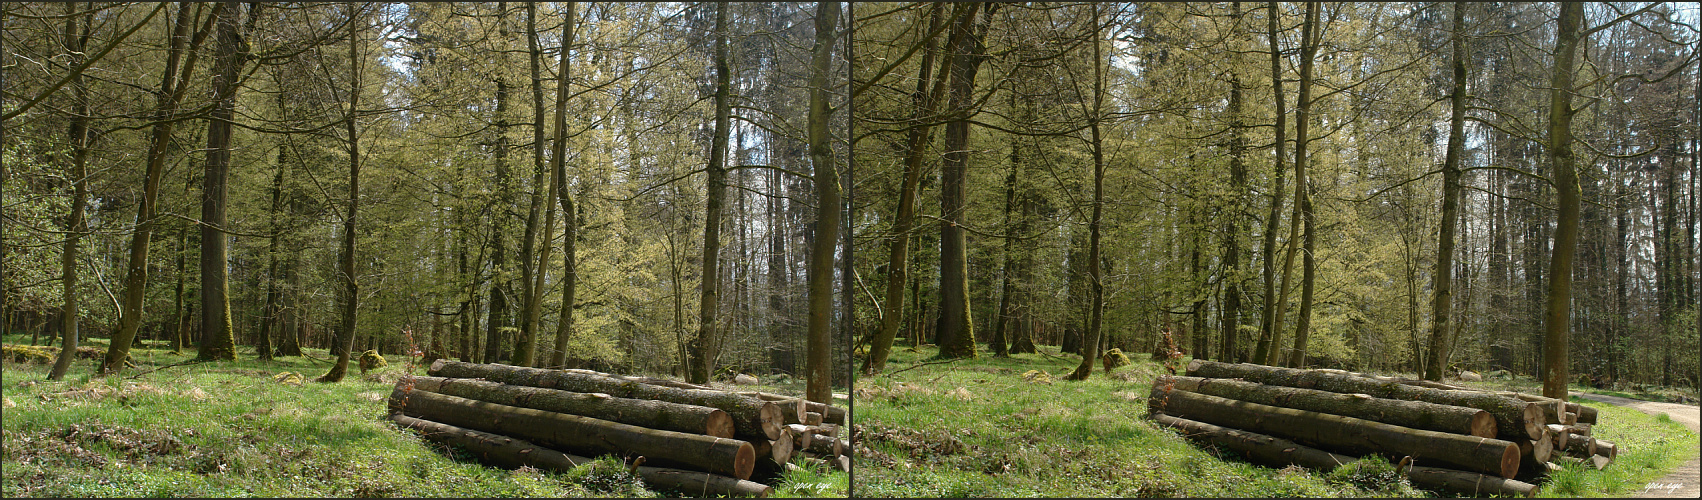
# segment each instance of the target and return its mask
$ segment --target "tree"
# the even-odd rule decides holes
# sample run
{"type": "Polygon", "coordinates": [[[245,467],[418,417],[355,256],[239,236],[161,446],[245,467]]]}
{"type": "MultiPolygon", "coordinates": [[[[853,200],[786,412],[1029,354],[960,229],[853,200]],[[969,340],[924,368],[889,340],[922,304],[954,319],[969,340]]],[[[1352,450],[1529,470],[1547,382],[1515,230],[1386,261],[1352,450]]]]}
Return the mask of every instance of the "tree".
{"type": "Polygon", "coordinates": [[[247,44],[237,25],[240,7],[237,1],[224,1],[225,8],[217,14],[217,42],[213,72],[215,105],[208,121],[206,162],[202,197],[200,270],[201,276],[201,328],[207,340],[200,346],[197,358],[205,360],[234,360],[235,341],[230,308],[228,280],[229,276],[228,239],[226,235],[226,206],[235,102],[238,89],[238,78],[248,54],[247,44]]]}
{"type": "MultiPolygon", "coordinates": [[[[63,378],[76,354],[79,338],[79,309],[77,293],[78,274],[77,267],[80,254],[79,245],[82,235],[89,230],[85,212],[88,195],[88,179],[87,162],[89,150],[89,104],[88,93],[81,74],[77,72],[71,82],[73,97],[71,124],[68,133],[72,151],[71,155],[73,192],[71,208],[67,220],[61,267],[63,291],[63,303],[61,315],[62,345],[48,379],[59,380],[63,378]]],[[[67,17],[64,38],[65,51],[75,60],[81,57],[90,36],[90,26],[94,20],[93,11],[86,14],[79,34],[75,12],[76,2],[65,3],[67,17]]]]}
{"type": "Polygon", "coordinates": [[[570,67],[569,49],[574,41],[575,8],[576,3],[570,2],[567,7],[563,30],[559,69],[560,73],[556,97],[554,152],[551,161],[553,176],[551,191],[555,192],[565,224],[563,249],[562,304],[551,362],[551,366],[561,366],[565,362],[566,350],[574,322],[574,308],[578,278],[577,267],[576,244],[578,236],[578,221],[573,200],[566,185],[565,157],[567,153],[565,110],[568,102],[570,67]]]}
{"type": "Polygon", "coordinates": [[[977,69],[985,57],[985,46],[981,37],[986,28],[986,22],[976,20],[982,5],[970,5],[964,15],[959,17],[952,27],[953,37],[961,41],[955,45],[948,43],[948,56],[950,60],[948,106],[953,118],[946,123],[943,162],[941,167],[940,280],[939,358],[976,357],[974,329],[970,314],[966,234],[961,224],[966,223],[964,211],[967,193],[966,177],[971,108],[970,99],[974,88],[977,69]]]}
{"type": "Polygon", "coordinates": [[[808,275],[809,285],[809,314],[806,398],[814,402],[832,403],[829,353],[833,299],[834,256],[841,222],[840,180],[833,155],[829,127],[833,110],[828,101],[830,75],[840,7],[838,2],[818,2],[815,17],[815,41],[811,62],[808,126],[809,153],[814,172],[814,182],[817,193],[817,204],[815,244],[811,250],[808,275]]]}
{"type": "Polygon", "coordinates": [[[1104,114],[1105,81],[1104,66],[1106,62],[1101,52],[1103,44],[1099,37],[1100,29],[1099,5],[1095,4],[1091,9],[1092,48],[1093,82],[1090,107],[1086,117],[1089,126],[1094,190],[1091,205],[1092,214],[1089,223],[1089,238],[1087,260],[1087,281],[1091,291],[1089,298],[1089,322],[1084,337],[1081,364],[1065,379],[1070,380],[1087,380],[1091,374],[1094,363],[1099,358],[1104,311],[1104,276],[1102,270],[1101,229],[1104,201],[1104,186],[1105,170],[1103,137],[1100,129],[1104,114]]]}
{"type": "Polygon", "coordinates": [[[1314,60],[1321,36],[1319,22],[1319,2],[1307,2],[1300,57],[1300,76],[1295,118],[1296,124],[1295,168],[1297,224],[1304,222],[1305,227],[1302,245],[1303,263],[1302,289],[1295,333],[1294,346],[1286,365],[1297,369],[1305,365],[1308,337],[1311,332],[1312,309],[1314,294],[1316,269],[1315,238],[1315,224],[1311,196],[1311,189],[1306,172],[1308,157],[1307,150],[1310,140],[1308,128],[1312,104],[1312,81],[1314,60]]]}
{"type": "Polygon", "coordinates": [[[716,2],[716,11],[714,51],[714,64],[716,69],[714,127],[707,166],[708,190],[706,201],[702,261],[702,278],[698,334],[691,341],[689,346],[691,367],[688,374],[688,381],[694,383],[707,383],[719,351],[719,259],[721,219],[723,215],[726,186],[725,157],[729,137],[730,93],[730,72],[727,54],[727,2],[716,2]]]}
{"type": "Polygon", "coordinates": [[[1460,2],[1452,5],[1452,29],[1451,33],[1453,85],[1450,95],[1451,114],[1447,147],[1443,167],[1443,197],[1435,269],[1432,274],[1434,282],[1433,314],[1428,360],[1423,376],[1425,380],[1440,381],[1447,367],[1453,340],[1453,333],[1451,324],[1453,301],[1452,287],[1455,234],[1461,185],[1461,165],[1464,152],[1464,130],[1466,107],[1466,63],[1464,7],[1460,2]]]}
{"type": "Polygon", "coordinates": [[[348,105],[343,118],[349,168],[349,195],[343,215],[342,239],[339,252],[337,276],[339,284],[337,299],[338,322],[335,327],[330,352],[336,359],[330,371],[318,378],[318,382],[333,383],[340,382],[347,372],[356,330],[360,288],[356,273],[356,235],[359,205],[361,162],[359,132],[356,119],[358,114],[361,89],[362,43],[360,27],[364,9],[349,1],[345,6],[348,18],[348,40],[349,84],[347,97],[348,105]]]}

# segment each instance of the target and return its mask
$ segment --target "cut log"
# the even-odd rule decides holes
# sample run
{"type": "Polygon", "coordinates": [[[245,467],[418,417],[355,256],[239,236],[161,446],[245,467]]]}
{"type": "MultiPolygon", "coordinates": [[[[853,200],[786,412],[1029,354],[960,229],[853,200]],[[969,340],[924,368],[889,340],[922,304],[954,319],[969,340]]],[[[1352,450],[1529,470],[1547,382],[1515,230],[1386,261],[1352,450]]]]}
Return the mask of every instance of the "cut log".
{"type": "Polygon", "coordinates": [[[1564,402],[1557,400],[1550,399],[1545,401],[1529,401],[1535,406],[1542,410],[1543,422],[1546,425],[1560,424],[1564,413],[1564,402]]]}
{"type": "MultiPolygon", "coordinates": [[[[847,410],[843,407],[813,401],[803,400],[807,411],[821,413],[824,417],[824,422],[839,425],[846,425],[847,410]]],[[[787,402],[802,399],[797,397],[756,391],[737,391],[736,394],[754,397],[767,401],[776,402],[787,402]]]]}
{"type": "Polygon", "coordinates": [[[825,455],[834,456],[838,456],[843,455],[844,446],[842,441],[831,436],[820,434],[812,434],[806,450],[808,451],[825,455]]]}
{"type": "Polygon", "coordinates": [[[1568,426],[1577,424],[1579,414],[1572,412],[1563,412],[1559,424],[1568,426]]]}
{"type": "Polygon", "coordinates": [[[1582,458],[1587,458],[1596,454],[1596,442],[1594,438],[1575,434],[1569,434],[1565,451],[1567,455],[1582,458]]]}
{"type": "Polygon", "coordinates": [[[1188,375],[1209,378],[1239,378],[1258,383],[1327,391],[1347,394],[1361,393],[1380,398],[1419,401],[1480,409],[1490,412],[1496,420],[1499,438],[1510,439],[1523,435],[1532,438],[1540,437],[1542,420],[1541,411],[1520,399],[1481,392],[1425,388],[1349,375],[1241,363],[1233,364],[1196,359],[1188,364],[1188,375]]]}
{"type": "Polygon", "coordinates": [[[1557,424],[1546,424],[1546,433],[1552,441],[1554,450],[1563,450],[1567,448],[1569,434],[1566,430],[1564,426],[1557,424]]]}
{"type": "Polygon", "coordinates": [[[1356,455],[1376,453],[1395,457],[1410,456],[1422,462],[1443,464],[1510,478],[1516,474],[1520,460],[1519,447],[1508,441],[1410,428],[1350,417],[1251,403],[1178,390],[1166,391],[1155,385],[1149,399],[1152,411],[1253,432],[1267,433],[1303,443],[1356,455]]]}
{"type": "Polygon", "coordinates": [[[1181,376],[1161,376],[1154,384],[1170,383],[1176,388],[1192,392],[1249,402],[1358,418],[1413,428],[1492,438],[1497,437],[1496,423],[1491,413],[1479,409],[1416,401],[1377,398],[1361,394],[1348,394],[1263,384],[1233,379],[1211,379],[1181,376]]]}
{"type": "Polygon", "coordinates": [[[391,409],[408,416],[481,431],[504,434],[567,452],[595,455],[610,454],[645,456],[650,463],[664,466],[684,468],[746,479],[750,477],[755,460],[754,448],[745,441],[647,428],[587,417],[491,403],[453,396],[407,389],[400,379],[390,398],[391,409]]]}
{"type": "Polygon", "coordinates": [[[1576,412],[1578,414],[1577,421],[1579,423],[1596,424],[1598,411],[1596,408],[1589,406],[1580,404],[1576,412]]]}
{"type": "Polygon", "coordinates": [[[780,408],[773,403],[754,398],[721,391],[668,387],[626,380],[579,371],[551,370],[495,364],[474,364],[445,359],[434,361],[427,373],[433,376],[451,378],[481,378],[500,383],[587,393],[604,393],[616,397],[654,400],[716,408],[725,412],[734,420],[735,436],[745,440],[764,439],[777,439],[783,416],[780,408]]]}
{"type": "MultiPolygon", "coordinates": [[[[420,430],[426,439],[463,448],[483,462],[498,466],[515,468],[525,466],[560,472],[565,472],[592,459],[567,454],[519,439],[411,417],[397,413],[390,418],[402,427],[420,430]]],[[[712,495],[737,495],[767,497],[773,488],[760,483],[714,474],[662,467],[641,466],[635,471],[650,485],[672,488],[688,494],[707,496],[712,495]]]]}
{"type": "Polygon", "coordinates": [[[1617,453],[1619,450],[1616,444],[1610,441],[1595,439],[1596,449],[1595,455],[1603,456],[1611,460],[1616,459],[1617,453]]]}
{"type": "Polygon", "coordinates": [[[788,432],[782,432],[781,438],[774,440],[760,440],[751,442],[755,454],[759,457],[767,457],[778,463],[783,463],[789,461],[795,452],[796,446],[792,433],[788,432]]]}
{"type": "Polygon", "coordinates": [[[1574,434],[1585,436],[1591,436],[1593,431],[1593,425],[1588,423],[1580,423],[1564,426],[1563,429],[1567,432],[1574,434]]]}
{"type": "Polygon", "coordinates": [[[1522,464],[1534,464],[1548,461],[1552,455],[1552,440],[1544,438],[1543,439],[1527,440],[1521,440],[1516,442],[1520,449],[1522,464]]]}
{"type": "Polygon", "coordinates": [[[817,426],[823,424],[823,415],[820,413],[811,411],[806,413],[802,423],[803,425],[812,426],[817,426]]]}
{"type": "Polygon", "coordinates": [[[1422,466],[1408,466],[1405,470],[1408,481],[1418,488],[1435,491],[1441,491],[1478,497],[1497,496],[1509,496],[1530,497],[1534,495],[1537,486],[1526,482],[1470,472],[1422,466]]]}
{"type": "Polygon", "coordinates": [[[589,417],[655,429],[698,434],[727,438],[734,437],[733,421],[724,411],[714,408],[642,399],[619,398],[600,393],[583,393],[505,384],[484,380],[422,376],[405,378],[412,381],[414,390],[431,392],[500,404],[589,417]]]}
{"type": "Polygon", "coordinates": [[[1160,425],[1176,429],[1184,436],[1194,440],[1208,442],[1221,447],[1236,451],[1241,456],[1252,462],[1275,467],[1281,467],[1294,464],[1316,470],[1327,471],[1357,459],[1353,457],[1329,452],[1265,434],[1225,427],[1162,413],[1154,413],[1151,418],[1160,425]]]}

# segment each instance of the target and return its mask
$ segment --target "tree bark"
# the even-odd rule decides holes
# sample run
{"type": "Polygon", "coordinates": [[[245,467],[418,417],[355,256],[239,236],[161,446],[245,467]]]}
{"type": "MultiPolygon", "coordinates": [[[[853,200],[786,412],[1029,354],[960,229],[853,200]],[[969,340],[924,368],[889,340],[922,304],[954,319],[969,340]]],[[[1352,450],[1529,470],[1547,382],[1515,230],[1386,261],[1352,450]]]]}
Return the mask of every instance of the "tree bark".
{"type": "Polygon", "coordinates": [[[349,174],[349,196],[345,213],[337,276],[338,281],[337,308],[341,318],[336,326],[330,350],[335,359],[333,367],[317,381],[331,383],[340,382],[346,373],[355,335],[359,294],[359,287],[355,272],[357,216],[358,212],[360,161],[358,131],[356,120],[360,90],[360,30],[359,13],[354,3],[346,4],[350,21],[349,34],[350,90],[348,111],[344,118],[348,144],[349,174]]]}
{"type": "MultiPolygon", "coordinates": [[[[1241,300],[1240,242],[1239,237],[1243,231],[1242,222],[1244,195],[1247,191],[1246,148],[1243,93],[1241,81],[1238,71],[1240,60],[1237,56],[1230,74],[1229,117],[1231,132],[1229,169],[1231,189],[1231,195],[1222,226],[1222,252],[1221,259],[1224,269],[1224,284],[1220,315],[1220,336],[1219,345],[1228,353],[1242,348],[1238,344],[1241,300]]],[[[1240,2],[1232,2],[1232,15],[1239,20],[1242,15],[1240,2]]],[[[1208,359],[1208,354],[1197,349],[1192,355],[1208,359]]],[[[1206,336],[1205,331],[1195,331],[1193,335],[1206,336]]],[[[1220,354],[1219,359],[1234,359],[1220,354]]],[[[1200,342],[1195,344],[1202,347],[1207,343],[1200,342]]]]}
{"type": "MultiPolygon", "coordinates": [[[[565,472],[592,459],[563,453],[524,440],[416,418],[394,413],[390,418],[402,427],[419,430],[424,438],[437,442],[461,447],[484,462],[504,467],[529,466],[540,469],[565,472]]],[[[635,471],[650,485],[676,489],[689,494],[702,495],[743,495],[766,497],[771,491],[771,487],[758,483],[710,473],[640,465],[635,471]]]]}
{"type": "Polygon", "coordinates": [[[643,399],[619,398],[600,393],[583,393],[514,385],[475,379],[458,379],[424,376],[406,377],[413,384],[412,389],[500,404],[594,418],[654,429],[730,438],[734,436],[732,419],[721,409],[643,399]]]}
{"type": "Polygon", "coordinates": [[[1153,385],[1172,384],[1177,389],[1247,402],[1346,416],[1418,429],[1493,438],[1498,437],[1494,417],[1487,412],[1479,409],[1424,402],[1370,397],[1360,394],[1347,394],[1262,384],[1232,379],[1209,379],[1194,377],[1160,376],[1153,385]]]}
{"type": "MultiPolygon", "coordinates": [[[[166,63],[152,116],[154,120],[148,152],[142,196],[137,208],[136,228],[132,234],[118,328],[110,340],[108,351],[97,372],[102,373],[115,373],[123,368],[141,323],[147,278],[151,238],[155,227],[157,199],[173,129],[177,105],[187,87],[186,81],[192,74],[196,59],[194,55],[207,31],[198,30],[190,42],[189,29],[194,20],[190,12],[191,2],[180,2],[170,37],[166,63]],[[185,59],[186,43],[190,56],[185,59]]],[[[214,7],[214,15],[226,6],[223,2],[214,7]]]]}
{"type": "Polygon", "coordinates": [[[1094,185],[1089,232],[1087,263],[1087,283],[1090,287],[1089,302],[1089,320],[1082,344],[1082,361],[1074,371],[1066,376],[1066,380],[1087,380],[1091,374],[1094,361],[1099,357],[1104,305],[1103,300],[1104,293],[1101,251],[1101,230],[1103,201],[1104,167],[1103,142],[1100,127],[1102,117],[1104,90],[1104,73],[1102,51],[1103,42],[1100,38],[1098,3],[1092,6],[1093,34],[1091,39],[1094,73],[1092,108],[1088,114],[1094,185]]]}
{"type": "Polygon", "coordinates": [[[1448,141],[1443,167],[1443,194],[1436,264],[1433,272],[1434,286],[1432,327],[1426,368],[1422,377],[1427,380],[1440,381],[1447,366],[1453,342],[1452,319],[1452,287],[1455,234],[1461,185],[1461,164],[1464,153],[1464,127],[1466,107],[1465,26],[1463,4],[1455,3],[1452,7],[1452,30],[1451,34],[1453,86],[1450,98],[1451,114],[1448,141]]]}
{"type": "Polygon", "coordinates": [[[1517,480],[1442,468],[1419,466],[1410,466],[1405,469],[1406,478],[1415,486],[1424,489],[1476,496],[1504,496],[1533,497],[1536,490],[1536,485],[1517,480]]]}
{"type": "MultiPolygon", "coordinates": [[[[1264,222],[1262,261],[1264,292],[1260,337],[1254,351],[1253,362],[1264,364],[1274,364],[1275,345],[1280,344],[1281,318],[1277,311],[1279,307],[1275,273],[1276,233],[1279,227],[1283,197],[1286,145],[1285,127],[1286,123],[1285,102],[1282,87],[1282,57],[1280,47],[1278,25],[1280,10],[1278,2],[1272,1],[1267,4],[1268,52],[1270,56],[1271,80],[1274,98],[1275,113],[1274,126],[1275,132],[1273,180],[1270,209],[1264,222]]],[[[1230,353],[1222,353],[1218,359],[1228,362],[1239,361],[1230,353]]],[[[1284,282],[1283,291],[1287,288],[1284,282]]]]}
{"type": "Polygon", "coordinates": [[[1153,420],[1160,425],[1176,429],[1188,438],[1207,442],[1233,450],[1252,462],[1278,467],[1294,464],[1320,471],[1327,471],[1356,460],[1356,457],[1337,454],[1268,435],[1215,425],[1162,413],[1152,415],[1153,420]]]}
{"type": "Polygon", "coordinates": [[[504,405],[409,389],[406,380],[399,380],[389,399],[391,412],[487,432],[497,432],[537,442],[545,446],[590,454],[633,454],[645,456],[652,463],[677,466],[744,479],[749,479],[755,460],[754,450],[750,444],[740,440],[652,429],[593,418],[504,405]]]}
{"type": "Polygon", "coordinates": [[[576,301],[577,279],[577,253],[578,219],[572,195],[567,189],[565,163],[566,149],[566,117],[570,80],[570,47],[574,41],[576,17],[576,2],[568,2],[563,31],[563,43],[560,55],[560,74],[555,101],[557,112],[554,119],[555,136],[552,146],[554,151],[550,161],[553,174],[552,189],[556,194],[564,224],[563,237],[562,303],[550,366],[561,366],[565,364],[567,347],[574,327],[574,306],[576,301]]]}
{"type": "MultiPolygon", "coordinates": [[[[68,137],[71,146],[72,180],[73,187],[72,202],[66,225],[66,238],[62,249],[61,270],[62,293],[61,328],[63,333],[61,348],[47,379],[61,381],[76,356],[79,339],[79,307],[77,285],[78,280],[77,265],[81,236],[89,230],[85,213],[88,198],[87,177],[87,160],[89,148],[89,113],[87,89],[80,72],[72,77],[73,102],[68,137]]],[[[64,35],[64,49],[71,55],[70,65],[82,63],[83,51],[90,36],[90,28],[94,15],[86,14],[80,35],[77,31],[77,20],[75,16],[67,17],[64,35]]],[[[75,13],[76,1],[64,4],[67,14],[75,13]]]]}
{"type": "Polygon", "coordinates": [[[745,439],[778,439],[783,417],[779,406],[759,399],[718,391],[671,388],[595,375],[562,371],[489,364],[480,365],[448,360],[437,360],[428,371],[428,375],[450,378],[481,378],[500,383],[587,393],[598,392],[624,398],[647,399],[717,408],[727,413],[734,420],[735,436],[745,439]]]}
{"type": "Polygon", "coordinates": [[[1318,19],[1320,6],[1318,2],[1307,2],[1300,58],[1300,75],[1296,114],[1295,165],[1296,198],[1299,220],[1304,226],[1304,234],[1302,238],[1303,270],[1300,302],[1296,320],[1294,346],[1286,365],[1293,368],[1304,367],[1311,320],[1316,270],[1315,241],[1315,220],[1306,168],[1308,162],[1309,126],[1311,111],[1313,63],[1322,34],[1318,19]]]}
{"type": "Polygon", "coordinates": [[[720,230],[725,194],[726,174],[724,165],[729,134],[730,102],[730,70],[727,50],[727,2],[717,2],[714,54],[716,72],[715,121],[707,168],[707,186],[701,280],[700,321],[698,334],[689,342],[690,366],[687,379],[694,383],[707,383],[719,353],[720,335],[718,320],[719,304],[719,264],[720,230]]]}
{"type": "MultiPolygon", "coordinates": [[[[813,49],[809,79],[808,144],[817,195],[814,247],[811,251],[808,271],[809,297],[806,368],[807,375],[806,398],[818,402],[831,402],[832,382],[829,369],[833,364],[830,360],[833,307],[834,254],[839,238],[842,209],[839,172],[835,164],[829,130],[832,110],[829,104],[828,86],[840,8],[837,1],[819,2],[815,15],[815,45],[813,49]]],[[[853,297],[847,296],[843,300],[850,301],[853,297]]]]}
{"type": "Polygon", "coordinates": [[[967,269],[967,238],[963,227],[967,198],[968,141],[970,128],[971,103],[977,70],[984,57],[985,45],[979,36],[978,27],[985,25],[977,19],[983,4],[969,4],[965,12],[951,28],[956,44],[950,44],[947,56],[950,60],[948,107],[954,118],[945,125],[944,150],[941,167],[940,278],[940,313],[938,332],[938,358],[976,357],[974,326],[972,321],[967,269]]]}
{"type": "Polygon", "coordinates": [[[1581,195],[1572,148],[1571,122],[1575,111],[1571,106],[1576,50],[1580,42],[1580,26],[1583,20],[1583,4],[1561,1],[1554,53],[1554,70],[1550,86],[1550,96],[1548,149],[1556,191],[1558,216],[1553,238],[1553,249],[1548,274],[1549,286],[1545,310],[1542,361],[1543,396],[1566,400],[1569,374],[1570,303],[1573,262],[1577,243],[1581,195]]]}
{"type": "MultiPolygon", "coordinates": [[[[909,278],[909,245],[914,223],[914,215],[924,153],[931,135],[932,126],[918,123],[908,129],[904,161],[904,176],[890,238],[887,283],[881,328],[871,342],[868,354],[859,370],[865,375],[872,375],[883,370],[899,329],[904,307],[904,288],[909,278]]],[[[917,84],[913,99],[915,107],[911,117],[912,121],[920,122],[935,114],[947,80],[944,68],[937,76],[929,76],[938,52],[933,39],[924,41],[926,47],[920,66],[917,84]]],[[[929,34],[938,32],[945,3],[936,3],[931,6],[929,34]]],[[[947,53],[956,53],[949,40],[947,53]]],[[[913,331],[910,335],[914,338],[918,333],[913,331]]]]}
{"type": "Polygon", "coordinates": [[[1267,433],[1351,454],[1378,453],[1397,457],[1410,456],[1422,461],[1448,465],[1510,478],[1518,472],[1520,458],[1518,445],[1507,441],[1416,429],[1355,418],[1246,402],[1155,386],[1149,398],[1151,411],[1254,432],[1267,433]]]}
{"type": "Polygon", "coordinates": [[[1263,384],[1321,390],[1340,393],[1360,393],[1380,398],[1419,401],[1480,409],[1490,412],[1496,419],[1498,438],[1513,439],[1523,436],[1534,438],[1542,436],[1541,411],[1530,403],[1514,398],[1473,391],[1455,391],[1425,388],[1318,370],[1307,370],[1246,364],[1229,364],[1195,359],[1188,366],[1187,375],[1208,378],[1238,378],[1263,384]]]}

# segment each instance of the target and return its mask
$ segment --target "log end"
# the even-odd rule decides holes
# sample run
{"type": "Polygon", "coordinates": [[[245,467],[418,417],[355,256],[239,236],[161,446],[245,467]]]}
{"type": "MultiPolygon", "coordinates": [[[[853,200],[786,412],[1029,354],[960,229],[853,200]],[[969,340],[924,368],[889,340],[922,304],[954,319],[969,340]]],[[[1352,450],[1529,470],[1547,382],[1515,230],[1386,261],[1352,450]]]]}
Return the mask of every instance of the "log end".
{"type": "Polygon", "coordinates": [[[1490,412],[1481,410],[1472,416],[1470,423],[1470,433],[1474,436],[1488,438],[1498,438],[1498,427],[1493,415],[1490,412]]]}
{"type": "Polygon", "coordinates": [[[740,444],[736,453],[734,463],[734,472],[737,479],[745,480],[749,479],[755,467],[756,459],[754,448],[747,442],[738,441],[740,444]]]}
{"type": "Polygon", "coordinates": [[[1501,477],[1507,479],[1514,479],[1519,472],[1521,459],[1519,447],[1509,442],[1504,451],[1501,459],[1500,474],[1501,477]]]}
{"type": "Polygon", "coordinates": [[[783,463],[787,462],[791,459],[797,444],[791,432],[782,432],[780,438],[771,442],[771,456],[776,463],[783,463]]]}
{"type": "Polygon", "coordinates": [[[1531,439],[1540,439],[1545,438],[1547,433],[1545,412],[1540,405],[1532,403],[1527,403],[1521,413],[1525,430],[1531,439]]]}
{"type": "Polygon", "coordinates": [[[429,368],[427,373],[436,376],[451,360],[446,359],[439,359],[434,361],[429,368]]]}
{"type": "Polygon", "coordinates": [[[1191,375],[1200,368],[1203,364],[1205,360],[1197,359],[1192,359],[1186,368],[1186,373],[1191,375]]]}
{"type": "Polygon", "coordinates": [[[705,419],[705,434],[713,437],[724,438],[734,438],[735,428],[734,422],[730,415],[720,409],[714,409],[705,419]]]}
{"type": "Polygon", "coordinates": [[[781,432],[781,428],[784,423],[784,418],[783,413],[780,407],[774,403],[765,401],[762,404],[758,413],[762,430],[769,440],[779,439],[781,432]]]}

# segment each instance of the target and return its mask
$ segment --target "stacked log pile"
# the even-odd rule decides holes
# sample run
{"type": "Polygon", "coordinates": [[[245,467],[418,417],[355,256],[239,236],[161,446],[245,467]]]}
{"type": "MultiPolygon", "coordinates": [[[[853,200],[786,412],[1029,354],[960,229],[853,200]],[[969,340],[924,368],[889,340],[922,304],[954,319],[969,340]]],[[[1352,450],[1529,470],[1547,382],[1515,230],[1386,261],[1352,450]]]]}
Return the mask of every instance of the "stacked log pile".
{"type": "Polygon", "coordinates": [[[427,439],[461,447],[487,463],[507,467],[527,466],[563,471],[589,461],[584,457],[611,454],[622,457],[648,484],[700,495],[768,496],[773,480],[797,461],[820,460],[846,471],[851,463],[837,437],[846,415],[843,409],[782,395],[730,391],[662,379],[622,376],[584,370],[553,370],[493,364],[477,364],[441,359],[434,362],[425,375],[399,378],[389,400],[391,419],[401,426],[420,430],[427,439]]]}
{"type": "Polygon", "coordinates": [[[1612,462],[1618,447],[1590,436],[1596,417],[1595,409],[1574,403],[1514,392],[1479,390],[1439,383],[1324,369],[1308,370],[1195,360],[1188,365],[1187,376],[1160,376],[1154,383],[1148,405],[1150,418],[1191,438],[1236,451],[1251,461],[1276,466],[1297,465],[1326,471],[1364,456],[1381,455],[1399,463],[1410,482],[1420,488],[1466,494],[1532,496],[1543,475],[1559,466],[1554,463],[1571,459],[1600,469],[1612,462]]]}

